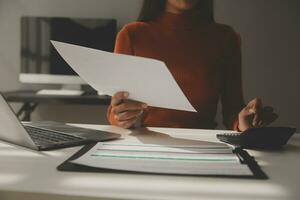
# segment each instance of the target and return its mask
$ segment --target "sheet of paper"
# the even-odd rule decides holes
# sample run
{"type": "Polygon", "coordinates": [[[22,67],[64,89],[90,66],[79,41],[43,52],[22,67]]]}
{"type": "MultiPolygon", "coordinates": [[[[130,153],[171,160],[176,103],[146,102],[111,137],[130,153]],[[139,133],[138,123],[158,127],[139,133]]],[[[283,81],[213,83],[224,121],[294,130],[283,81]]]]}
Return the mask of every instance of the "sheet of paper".
{"type": "Polygon", "coordinates": [[[194,112],[196,111],[182,91],[164,63],[158,60],[133,56],[117,54],[93,49],[70,44],[55,41],[51,41],[53,45],[59,53],[75,72],[84,80],[96,90],[101,93],[113,96],[112,95],[119,91],[126,91],[130,93],[129,98],[146,103],[150,106],[194,112]]]}
{"type": "Polygon", "coordinates": [[[207,146],[203,147],[194,145],[177,146],[173,145],[169,146],[156,145],[136,143],[127,143],[124,141],[121,143],[115,142],[103,143],[99,143],[78,159],[71,161],[74,163],[94,167],[108,169],[138,172],[163,173],[170,174],[197,175],[253,175],[247,165],[241,164],[236,154],[233,154],[230,147],[224,145],[222,149],[217,144],[215,149],[211,146],[207,146]]]}

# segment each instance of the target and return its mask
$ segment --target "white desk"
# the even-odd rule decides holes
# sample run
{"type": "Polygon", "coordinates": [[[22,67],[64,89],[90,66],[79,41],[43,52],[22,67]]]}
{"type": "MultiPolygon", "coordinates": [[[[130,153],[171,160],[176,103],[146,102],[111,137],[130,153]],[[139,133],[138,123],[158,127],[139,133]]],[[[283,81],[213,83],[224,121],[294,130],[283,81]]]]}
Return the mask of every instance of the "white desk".
{"type": "MultiPolygon", "coordinates": [[[[147,199],[170,199],[174,200],[193,199],[206,199],[217,200],[215,199],[230,200],[236,199],[259,200],[300,199],[300,153],[300,134],[294,136],[286,148],[279,151],[259,152],[261,151],[249,151],[250,154],[254,156],[265,172],[269,176],[269,180],[259,180],[228,178],[190,177],[180,176],[152,175],[124,174],[102,173],[84,173],[62,172],[57,171],[56,167],[78,150],[82,147],[69,148],[55,151],[43,152],[36,152],[0,142],[0,200],[15,199],[29,200],[64,199],[147,199]]],[[[154,128],[150,130],[157,131],[154,138],[161,137],[160,142],[175,142],[178,140],[187,139],[211,141],[216,141],[215,134],[221,132],[214,130],[170,129],[154,128]]],[[[94,125],[83,125],[81,126],[104,130],[108,129],[118,133],[122,133],[124,137],[129,137],[130,131],[108,126],[94,125]]],[[[149,142],[153,142],[149,135],[154,133],[143,133],[146,135],[140,138],[149,142]]]]}

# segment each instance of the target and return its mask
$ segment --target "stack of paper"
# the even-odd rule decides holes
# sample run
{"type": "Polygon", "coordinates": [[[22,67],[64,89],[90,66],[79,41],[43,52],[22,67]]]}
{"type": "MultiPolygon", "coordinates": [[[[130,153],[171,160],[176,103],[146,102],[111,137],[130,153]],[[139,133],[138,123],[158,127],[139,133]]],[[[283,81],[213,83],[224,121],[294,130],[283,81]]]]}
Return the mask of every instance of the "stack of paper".
{"type": "Polygon", "coordinates": [[[98,143],[89,151],[78,159],[71,161],[74,163],[87,166],[107,169],[127,171],[138,172],[172,174],[195,175],[253,175],[247,165],[241,164],[237,155],[233,153],[231,147],[224,144],[218,143],[214,145],[204,145],[200,146],[194,145],[161,145],[123,142],[98,143]]]}

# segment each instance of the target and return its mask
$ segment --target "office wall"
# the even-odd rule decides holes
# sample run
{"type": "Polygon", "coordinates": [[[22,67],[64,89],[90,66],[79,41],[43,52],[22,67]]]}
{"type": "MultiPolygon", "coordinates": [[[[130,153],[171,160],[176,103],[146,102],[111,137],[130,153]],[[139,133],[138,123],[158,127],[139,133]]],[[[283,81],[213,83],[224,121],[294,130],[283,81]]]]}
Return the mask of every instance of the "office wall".
{"type": "Polygon", "coordinates": [[[275,124],[280,125],[288,125],[300,128],[300,120],[299,116],[300,104],[299,82],[300,70],[300,62],[299,58],[300,48],[300,1],[294,0],[225,0],[217,0],[215,7],[217,20],[231,25],[240,33],[242,38],[243,76],[245,99],[249,100],[256,96],[261,97],[266,104],[273,105],[280,117],[275,124]]]}
{"type": "MultiPolygon", "coordinates": [[[[266,104],[270,104],[275,107],[280,116],[276,123],[278,125],[288,125],[300,127],[300,120],[298,116],[300,97],[297,87],[298,78],[300,74],[300,63],[298,58],[300,42],[299,36],[300,32],[299,20],[300,4],[298,0],[274,0],[270,1],[264,0],[215,0],[216,17],[217,21],[231,25],[242,35],[243,67],[243,76],[245,99],[248,100],[257,96],[262,98],[266,104]]],[[[89,17],[111,17],[115,18],[120,22],[119,26],[135,19],[141,4],[141,0],[0,0],[0,90],[9,90],[21,87],[18,82],[19,60],[19,47],[20,43],[19,36],[19,19],[21,15],[46,16],[66,16],[89,17]]],[[[43,119],[57,119],[61,121],[101,123],[105,123],[105,108],[92,106],[59,106],[59,111],[54,112],[53,106],[40,106],[34,116],[34,120],[43,119]]]]}

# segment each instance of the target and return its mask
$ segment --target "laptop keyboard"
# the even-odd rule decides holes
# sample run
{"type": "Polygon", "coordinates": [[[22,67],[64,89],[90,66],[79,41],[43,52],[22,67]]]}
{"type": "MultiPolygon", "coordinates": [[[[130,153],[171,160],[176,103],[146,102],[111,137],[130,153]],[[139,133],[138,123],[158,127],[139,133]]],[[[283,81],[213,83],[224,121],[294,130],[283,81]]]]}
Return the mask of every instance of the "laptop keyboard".
{"type": "Polygon", "coordinates": [[[25,128],[32,139],[35,143],[36,145],[40,145],[40,146],[52,144],[57,143],[67,143],[71,142],[82,141],[84,138],[79,137],[66,134],[53,131],[39,128],[30,126],[25,126],[25,128]]]}

